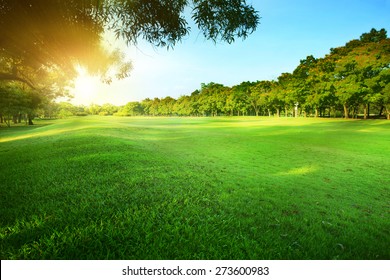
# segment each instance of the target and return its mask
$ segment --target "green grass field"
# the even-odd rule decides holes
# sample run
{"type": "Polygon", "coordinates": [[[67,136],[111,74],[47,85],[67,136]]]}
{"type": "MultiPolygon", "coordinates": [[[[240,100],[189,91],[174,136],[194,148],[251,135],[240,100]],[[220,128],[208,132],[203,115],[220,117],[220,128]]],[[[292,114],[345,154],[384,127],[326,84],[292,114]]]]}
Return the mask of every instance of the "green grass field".
{"type": "Polygon", "coordinates": [[[378,120],[351,120],[271,118],[144,118],[80,117],[66,120],[40,121],[33,127],[0,128],[0,188],[1,194],[0,259],[390,259],[390,122],[378,120]]]}

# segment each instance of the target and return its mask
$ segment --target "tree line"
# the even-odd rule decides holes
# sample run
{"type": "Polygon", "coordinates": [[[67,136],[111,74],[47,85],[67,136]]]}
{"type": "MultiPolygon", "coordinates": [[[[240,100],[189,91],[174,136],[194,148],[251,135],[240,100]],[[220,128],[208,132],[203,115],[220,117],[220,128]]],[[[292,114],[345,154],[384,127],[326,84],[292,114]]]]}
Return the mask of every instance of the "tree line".
{"type": "Polygon", "coordinates": [[[261,116],[289,116],[338,117],[351,118],[360,116],[366,118],[373,116],[390,118],[390,40],[385,29],[377,30],[373,28],[370,32],[362,34],[359,39],[351,40],[343,46],[331,49],[329,54],[322,58],[316,58],[311,55],[302,60],[292,73],[283,73],[275,80],[269,81],[244,82],[231,88],[217,83],[202,84],[200,89],[193,92],[189,95],[184,95],[176,99],[169,97],[162,98],[146,99],[141,102],[130,102],[119,110],[117,114],[131,116],[135,115],[170,116],[174,115],[183,116],[217,116],[221,115],[234,116],[246,115],[261,116]]]}
{"type": "Polygon", "coordinates": [[[21,122],[21,116],[28,116],[34,114],[43,117],[65,117],[75,115],[82,115],[151,116],[282,116],[365,118],[374,117],[390,119],[390,40],[385,29],[377,30],[373,28],[370,32],[362,34],[359,39],[351,40],[343,46],[331,49],[329,54],[322,58],[316,58],[311,55],[302,60],[292,73],[282,73],[276,80],[268,81],[242,82],[241,84],[230,87],[217,83],[201,84],[201,88],[194,91],[190,94],[183,95],[176,99],[169,96],[162,98],[147,98],[139,102],[130,102],[123,106],[115,106],[111,104],[83,106],[75,106],[69,103],[54,103],[48,94],[44,98],[34,93],[33,89],[10,88],[0,87],[0,121],[7,121],[21,122]]]}

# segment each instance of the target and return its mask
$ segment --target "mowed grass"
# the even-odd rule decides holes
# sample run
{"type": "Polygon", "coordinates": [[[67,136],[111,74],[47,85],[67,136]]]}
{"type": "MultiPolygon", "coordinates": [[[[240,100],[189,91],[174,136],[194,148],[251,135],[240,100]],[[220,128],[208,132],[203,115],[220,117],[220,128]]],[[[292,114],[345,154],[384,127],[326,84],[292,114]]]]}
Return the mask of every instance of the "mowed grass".
{"type": "Polygon", "coordinates": [[[33,127],[0,128],[0,188],[1,194],[0,259],[390,259],[390,121],[375,121],[275,118],[145,118],[81,117],[65,120],[41,121],[33,127]]]}

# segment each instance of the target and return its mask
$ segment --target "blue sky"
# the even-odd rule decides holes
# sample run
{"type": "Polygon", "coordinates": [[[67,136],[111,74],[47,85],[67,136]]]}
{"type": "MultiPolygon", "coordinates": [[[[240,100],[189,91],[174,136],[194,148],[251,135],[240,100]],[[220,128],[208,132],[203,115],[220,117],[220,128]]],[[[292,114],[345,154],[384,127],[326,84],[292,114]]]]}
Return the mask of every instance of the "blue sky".
{"type": "Polygon", "coordinates": [[[128,57],[133,63],[134,68],[129,78],[117,82],[113,82],[110,86],[98,84],[90,87],[90,93],[86,94],[79,91],[75,92],[73,103],[89,105],[90,103],[123,105],[131,101],[140,101],[146,98],[163,97],[169,96],[177,98],[181,95],[188,95],[193,91],[200,88],[200,83],[217,82],[231,87],[244,81],[269,80],[276,79],[281,73],[293,71],[300,61],[310,54],[316,57],[324,57],[332,47],[342,46],[347,42],[374,28],[378,29],[385,28],[390,36],[390,0],[293,0],[254,0],[246,2],[252,3],[261,16],[260,24],[255,32],[244,41],[238,38],[234,44],[220,43],[215,44],[205,40],[199,30],[192,28],[192,33],[172,50],[158,49],[152,47],[143,41],[136,47],[130,47],[125,50],[128,57]]]}

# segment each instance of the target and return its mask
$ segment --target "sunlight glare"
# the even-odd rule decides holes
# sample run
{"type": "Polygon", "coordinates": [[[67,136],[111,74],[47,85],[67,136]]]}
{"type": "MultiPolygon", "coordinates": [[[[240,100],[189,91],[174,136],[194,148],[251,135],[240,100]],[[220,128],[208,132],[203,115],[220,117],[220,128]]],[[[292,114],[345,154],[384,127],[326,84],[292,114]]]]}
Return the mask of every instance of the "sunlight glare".
{"type": "Polygon", "coordinates": [[[77,66],[77,70],[78,74],[77,78],[75,79],[74,86],[73,95],[74,93],[74,102],[81,104],[88,104],[93,103],[96,96],[98,89],[99,78],[89,75],[86,69],[81,66],[77,66]]]}

